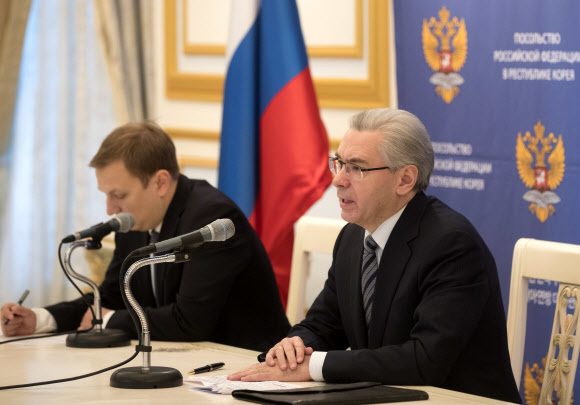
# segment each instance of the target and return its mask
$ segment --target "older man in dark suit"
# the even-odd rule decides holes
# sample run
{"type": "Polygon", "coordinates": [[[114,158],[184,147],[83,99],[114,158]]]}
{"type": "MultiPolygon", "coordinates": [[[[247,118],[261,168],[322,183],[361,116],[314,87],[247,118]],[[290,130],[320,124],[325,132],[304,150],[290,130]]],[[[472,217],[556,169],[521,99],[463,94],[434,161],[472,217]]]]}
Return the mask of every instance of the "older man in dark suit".
{"type": "Polygon", "coordinates": [[[424,195],[434,164],[434,154],[426,129],[416,117],[404,110],[378,109],[360,113],[352,118],[350,130],[344,135],[336,156],[329,159],[343,218],[348,222],[336,240],[332,264],[324,288],[301,323],[292,328],[288,337],[267,352],[266,361],[232,375],[230,379],[247,381],[274,380],[300,381],[311,379],[330,382],[369,381],[401,385],[429,385],[514,402],[521,402],[512,373],[507,345],[505,318],[495,261],[483,240],[467,219],[437,199],[424,195]]]}

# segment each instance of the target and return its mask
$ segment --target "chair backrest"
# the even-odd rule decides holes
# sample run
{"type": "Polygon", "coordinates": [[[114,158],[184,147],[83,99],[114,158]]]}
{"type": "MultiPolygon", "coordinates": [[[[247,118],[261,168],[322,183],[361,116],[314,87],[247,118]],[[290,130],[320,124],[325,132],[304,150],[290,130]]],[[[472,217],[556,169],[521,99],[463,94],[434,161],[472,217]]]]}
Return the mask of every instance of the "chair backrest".
{"type": "MultiPolygon", "coordinates": [[[[85,250],[85,259],[88,264],[89,273],[88,277],[98,285],[100,286],[104,279],[106,271],[112,259],[115,248],[115,243],[113,237],[108,236],[101,241],[102,247],[97,250],[85,250]]],[[[88,285],[84,290],[87,292],[92,292],[91,288],[88,285]]]]}
{"type": "Polygon", "coordinates": [[[525,340],[528,297],[528,278],[556,281],[560,283],[552,331],[544,375],[539,404],[550,403],[554,389],[560,393],[560,403],[569,405],[572,392],[578,357],[580,342],[580,336],[577,332],[580,297],[580,246],[568,244],[530,239],[521,239],[515,244],[513,259],[507,323],[508,343],[514,376],[519,387],[521,379],[525,340]],[[576,298],[574,314],[567,314],[567,309],[570,298],[576,298]],[[569,354],[569,348],[573,349],[571,358],[569,354]]]}
{"type": "Polygon", "coordinates": [[[340,231],[345,226],[346,222],[342,220],[312,217],[302,217],[296,222],[288,299],[286,313],[291,325],[293,325],[304,319],[307,310],[306,297],[306,283],[309,275],[312,258],[311,253],[319,253],[332,254],[335,241],[340,231]]]}

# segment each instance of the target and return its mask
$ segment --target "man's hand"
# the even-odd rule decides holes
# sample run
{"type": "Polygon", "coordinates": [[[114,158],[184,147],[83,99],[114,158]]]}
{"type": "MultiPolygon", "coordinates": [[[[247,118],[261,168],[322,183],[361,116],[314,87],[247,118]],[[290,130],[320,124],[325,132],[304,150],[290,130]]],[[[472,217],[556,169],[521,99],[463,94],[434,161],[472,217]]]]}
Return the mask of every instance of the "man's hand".
{"type": "Polygon", "coordinates": [[[276,360],[274,360],[274,364],[271,366],[265,362],[256,364],[245,369],[228,376],[228,380],[248,382],[267,381],[287,381],[291,382],[306,381],[311,381],[311,376],[309,370],[309,366],[310,356],[305,356],[302,362],[293,370],[289,369],[283,370],[276,360]]]}
{"type": "Polygon", "coordinates": [[[2,332],[6,336],[10,336],[29,335],[34,333],[36,328],[36,314],[30,309],[19,305],[15,303],[7,303],[0,308],[0,319],[2,332]],[[9,321],[7,325],[5,325],[6,321],[9,321]]]}
{"type": "MultiPolygon", "coordinates": [[[[93,318],[92,313],[90,309],[88,309],[85,313],[77,330],[85,330],[89,329],[93,326],[92,324],[92,320],[93,318]]],[[[101,317],[104,318],[104,317],[107,313],[111,311],[112,310],[102,307],[101,310],[101,317]]],[[[92,307],[94,311],[94,306],[92,306],[92,307]]]]}
{"type": "Polygon", "coordinates": [[[305,355],[309,356],[313,353],[313,349],[305,346],[301,338],[297,336],[289,338],[285,338],[268,351],[265,362],[270,367],[274,366],[277,364],[282,371],[286,370],[289,363],[290,370],[296,370],[299,364],[303,362],[305,355]]]}

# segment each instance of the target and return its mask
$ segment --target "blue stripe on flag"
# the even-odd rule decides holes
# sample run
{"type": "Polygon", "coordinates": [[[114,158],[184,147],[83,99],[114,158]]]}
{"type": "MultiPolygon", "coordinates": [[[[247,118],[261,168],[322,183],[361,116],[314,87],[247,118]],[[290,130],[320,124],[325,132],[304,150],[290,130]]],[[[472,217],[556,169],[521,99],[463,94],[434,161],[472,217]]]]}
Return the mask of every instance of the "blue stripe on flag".
{"type": "Polygon", "coordinates": [[[259,115],[256,109],[258,96],[257,89],[257,26],[255,22],[236,50],[230,62],[225,81],[223,118],[221,137],[218,185],[220,189],[237,203],[248,218],[254,208],[255,201],[259,184],[259,171],[256,167],[259,163],[259,115]]]}

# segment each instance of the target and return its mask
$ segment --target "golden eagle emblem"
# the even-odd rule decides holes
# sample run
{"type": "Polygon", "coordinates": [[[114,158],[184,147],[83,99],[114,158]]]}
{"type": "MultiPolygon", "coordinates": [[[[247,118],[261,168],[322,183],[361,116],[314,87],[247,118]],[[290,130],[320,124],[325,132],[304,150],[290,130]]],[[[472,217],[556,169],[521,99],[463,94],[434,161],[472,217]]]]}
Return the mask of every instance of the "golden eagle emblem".
{"type": "Polygon", "coordinates": [[[543,368],[539,366],[538,363],[534,363],[532,367],[526,362],[524,373],[524,389],[525,405],[538,405],[541,389],[541,385],[543,381],[545,364],[547,360],[547,356],[542,359],[543,368]]]}
{"type": "Polygon", "coordinates": [[[559,185],[563,179],[565,166],[564,148],[561,134],[556,138],[552,132],[546,137],[544,137],[545,128],[539,120],[534,127],[534,136],[528,130],[523,137],[519,132],[516,147],[517,168],[521,179],[526,187],[531,188],[523,196],[524,200],[530,202],[529,210],[543,223],[555,212],[554,204],[560,203],[561,199],[554,191],[559,185]],[[546,165],[546,155],[549,166],[546,165]],[[535,156],[535,165],[534,160],[533,152],[535,156]]]}
{"type": "MultiPolygon", "coordinates": [[[[538,405],[540,397],[541,389],[544,377],[544,371],[547,361],[547,355],[541,359],[542,366],[539,366],[538,363],[533,363],[532,368],[527,361],[524,371],[524,405],[538,405]]],[[[559,401],[561,397],[562,391],[556,391],[556,397],[559,401]]],[[[573,404],[573,398],[569,404],[573,404]]],[[[556,401],[552,402],[556,404],[556,401]]]]}
{"type": "Polygon", "coordinates": [[[435,73],[430,77],[430,83],[436,85],[435,92],[442,97],[442,98],[448,105],[459,92],[459,85],[464,84],[464,79],[458,73],[465,63],[467,54],[467,34],[464,19],[459,20],[455,17],[449,21],[449,12],[444,5],[439,14],[440,21],[438,21],[432,16],[428,23],[426,19],[423,20],[422,37],[424,55],[427,63],[435,73]]]}

